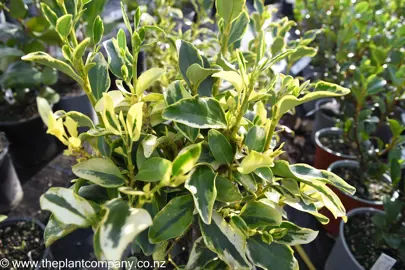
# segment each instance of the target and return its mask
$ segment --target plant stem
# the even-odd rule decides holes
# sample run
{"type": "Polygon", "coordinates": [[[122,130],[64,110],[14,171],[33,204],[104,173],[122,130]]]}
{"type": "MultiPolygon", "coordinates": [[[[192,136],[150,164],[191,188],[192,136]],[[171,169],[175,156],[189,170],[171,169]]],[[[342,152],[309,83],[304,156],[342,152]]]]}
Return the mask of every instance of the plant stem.
{"type": "Polygon", "coordinates": [[[265,144],[264,151],[267,151],[270,147],[271,142],[276,128],[277,127],[278,119],[272,118],[271,124],[266,138],[266,142],[265,144]]]}
{"type": "Polygon", "coordinates": [[[232,128],[231,132],[231,136],[233,139],[236,135],[239,129],[239,125],[248,108],[250,96],[254,89],[254,77],[252,74],[251,79],[249,84],[249,88],[246,94],[241,107],[238,113],[235,124],[232,128]]]}

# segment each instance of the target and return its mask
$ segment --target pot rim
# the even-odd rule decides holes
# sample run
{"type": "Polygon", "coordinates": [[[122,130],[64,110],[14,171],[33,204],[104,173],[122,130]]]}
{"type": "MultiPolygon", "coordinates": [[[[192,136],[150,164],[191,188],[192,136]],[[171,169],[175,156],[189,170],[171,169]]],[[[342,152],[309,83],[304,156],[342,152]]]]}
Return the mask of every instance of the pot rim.
{"type": "Polygon", "coordinates": [[[316,102],[316,111],[323,115],[323,117],[324,117],[331,121],[335,121],[336,123],[336,118],[330,117],[329,115],[325,114],[321,108],[321,106],[323,103],[327,103],[333,101],[331,102],[335,101],[337,102],[335,98],[323,98],[325,99],[321,99],[316,102]]]}
{"type": "MultiPolygon", "coordinates": [[[[359,263],[354,256],[348,246],[346,240],[344,233],[344,229],[345,223],[342,219],[339,226],[339,237],[341,237],[342,243],[342,244],[348,255],[353,262],[360,269],[366,269],[361,265],[359,263]]],[[[356,208],[352,210],[347,213],[347,217],[349,218],[356,215],[363,213],[370,212],[383,214],[385,213],[381,210],[370,207],[362,207],[360,208],[356,208]]]]}
{"type": "Polygon", "coordinates": [[[86,94],[82,88],[80,94],[72,96],[71,95],[67,96],[63,96],[60,94],[59,93],[60,98],[59,102],[58,101],[55,105],[59,103],[62,101],[68,101],[73,99],[78,98],[85,96],[86,96],[86,94]]]}
{"type": "MultiPolygon", "coordinates": [[[[0,227],[3,227],[9,224],[12,224],[18,222],[34,222],[36,225],[40,227],[43,232],[45,231],[45,225],[38,220],[34,218],[24,217],[12,217],[8,218],[2,222],[0,222],[0,227]]],[[[43,253],[42,260],[46,260],[44,259],[49,258],[52,260],[51,250],[50,247],[46,247],[44,242],[45,249],[43,253]]]]}
{"type": "Polygon", "coordinates": [[[32,116],[28,118],[21,119],[14,121],[0,121],[0,126],[13,126],[30,122],[37,120],[40,116],[39,113],[37,114],[32,116]]]}
{"type": "Polygon", "coordinates": [[[315,137],[315,141],[317,146],[318,146],[325,151],[329,153],[345,159],[354,160],[356,159],[356,156],[352,155],[347,155],[334,151],[331,149],[322,144],[319,139],[321,135],[326,134],[339,134],[339,135],[343,134],[343,133],[342,129],[335,127],[330,127],[328,128],[324,128],[316,132],[315,137]]]}
{"type": "MultiPolygon", "coordinates": [[[[329,165],[328,169],[327,170],[331,172],[333,172],[332,170],[338,167],[345,167],[345,165],[348,167],[354,167],[359,168],[359,162],[354,160],[338,160],[329,165]]],[[[347,196],[355,200],[372,205],[380,206],[384,204],[383,203],[382,201],[371,201],[364,199],[363,199],[340,190],[340,192],[344,193],[347,196]]],[[[384,173],[383,176],[384,180],[388,182],[391,182],[391,178],[388,174],[384,173]]]]}

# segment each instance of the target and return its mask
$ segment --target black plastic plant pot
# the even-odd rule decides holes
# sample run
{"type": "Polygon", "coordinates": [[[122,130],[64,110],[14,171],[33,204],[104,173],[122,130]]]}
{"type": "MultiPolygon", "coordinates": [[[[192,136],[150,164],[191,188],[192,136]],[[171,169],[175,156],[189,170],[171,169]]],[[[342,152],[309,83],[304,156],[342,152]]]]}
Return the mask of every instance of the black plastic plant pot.
{"type": "MultiPolygon", "coordinates": [[[[4,146],[0,153],[0,213],[6,213],[10,211],[16,207],[21,201],[23,197],[23,193],[21,185],[18,177],[12,162],[8,154],[8,142],[3,142],[4,146]]],[[[2,140],[1,136],[0,140],[2,140]]]]}
{"type": "Polygon", "coordinates": [[[4,245],[0,246],[0,254],[5,254],[1,252],[8,251],[7,255],[2,259],[1,264],[2,262],[1,268],[8,269],[12,269],[13,261],[24,262],[28,262],[31,260],[38,263],[37,268],[22,267],[18,269],[52,269],[52,263],[53,259],[51,249],[45,247],[42,239],[45,227],[42,223],[35,219],[29,218],[9,218],[0,223],[0,242],[5,243],[4,245]]]}
{"type": "Polygon", "coordinates": [[[94,121],[95,119],[95,115],[96,115],[88,98],[84,91],[82,92],[78,95],[66,96],[62,97],[58,103],[54,105],[54,111],[63,110],[67,112],[72,111],[76,111],[84,114],[94,121]]]}
{"type": "Polygon", "coordinates": [[[46,133],[46,129],[47,129],[39,115],[38,115],[26,120],[4,122],[0,122],[0,131],[5,132],[6,135],[10,142],[9,152],[22,182],[26,180],[25,172],[39,170],[42,166],[50,161],[59,152],[54,137],[46,133]],[[21,171],[24,175],[20,175],[21,171]]]}
{"type": "Polygon", "coordinates": [[[336,118],[332,117],[331,115],[327,113],[327,109],[323,109],[322,106],[323,105],[327,103],[335,101],[334,99],[321,99],[316,102],[315,108],[316,112],[315,113],[315,118],[313,126],[311,135],[311,139],[315,142],[315,136],[316,132],[320,130],[325,128],[334,127],[336,124],[336,118]]]}

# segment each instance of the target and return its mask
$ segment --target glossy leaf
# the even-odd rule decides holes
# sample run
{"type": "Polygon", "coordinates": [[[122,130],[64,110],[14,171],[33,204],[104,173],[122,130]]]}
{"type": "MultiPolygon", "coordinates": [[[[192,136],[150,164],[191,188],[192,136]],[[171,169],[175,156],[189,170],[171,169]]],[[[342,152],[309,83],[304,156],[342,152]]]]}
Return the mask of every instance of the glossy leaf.
{"type": "Polygon", "coordinates": [[[185,188],[189,190],[193,197],[196,209],[198,212],[203,222],[210,225],[215,200],[217,195],[217,191],[215,183],[216,173],[208,166],[203,165],[196,168],[190,177],[185,183],[185,188]]]}
{"type": "Polygon", "coordinates": [[[173,176],[183,175],[190,171],[194,166],[197,162],[200,156],[201,152],[201,144],[193,144],[183,149],[177,156],[173,162],[172,172],[173,176]]]}
{"type": "Polygon", "coordinates": [[[272,158],[265,154],[254,151],[251,151],[247,157],[245,157],[238,168],[238,171],[242,173],[243,174],[248,174],[254,171],[259,168],[273,166],[273,158],[272,158]]]}
{"type": "Polygon", "coordinates": [[[243,219],[250,228],[255,229],[260,227],[271,226],[276,226],[281,224],[282,218],[281,213],[271,206],[262,202],[257,202],[251,201],[246,204],[242,209],[240,214],[243,219]]]}
{"type": "Polygon", "coordinates": [[[153,219],[153,223],[149,230],[149,240],[153,243],[157,243],[165,241],[182,235],[187,228],[192,223],[194,206],[192,197],[188,195],[184,196],[176,197],[169,202],[153,219]]]}
{"type": "Polygon", "coordinates": [[[92,182],[103,187],[108,188],[119,187],[126,183],[124,178],[121,174],[120,169],[112,161],[108,159],[98,158],[94,158],[79,163],[72,167],[72,170],[75,175],[79,177],[92,182]]]}
{"type": "Polygon", "coordinates": [[[259,126],[253,126],[248,132],[246,136],[245,143],[249,150],[252,151],[262,152],[264,149],[265,144],[267,135],[265,129],[259,126]]]}
{"type": "Polygon", "coordinates": [[[228,46],[230,46],[241,39],[245,33],[249,23],[249,17],[246,11],[243,11],[239,16],[232,24],[232,25],[229,37],[228,46]]]}
{"type": "Polygon", "coordinates": [[[192,64],[187,70],[186,75],[189,80],[193,86],[198,86],[207,78],[213,74],[221,70],[220,68],[205,68],[200,65],[196,63],[197,64],[192,64]]]}
{"type": "Polygon", "coordinates": [[[177,44],[178,48],[179,60],[179,65],[181,73],[185,81],[190,85],[190,81],[187,76],[187,72],[190,67],[194,64],[199,64],[197,65],[203,66],[203,60],[198,51],[192,44],[183,40],[179,40],[177,44]]]}
{"type": "Polygon", "coordinates": [[[135,177],[136,180],[138,180],[146,182],[156,182],[161,181],[165,183],[167,183],[170,179],[170,177],[172,169],[172,163],[168,160],[161,158],[156,157],[147,160],[143,163],[138,173],[135,177]]]}
{"type": "Polygon", "coordinates": [[[53,215],[60,223],[65,224],[69,224],[78,226],[83,228],[88,227],[93,224],[97,221],[97,212],[89,202],[83,198],[74,193],[73,189],[61,188],[50,188],[47,192],[40,197],[40,205],[42,210],[46,210],[51,211],[53,215]]]}
{"type": "Polygon", "coordinates": [[[103,36],[104,32],[104,25],[102,20],[100,16],[97,16],[95,20],[94,19],[93,28],[93,33],[92,37],[93,41],[94,44],[98,44],[101,40],[103,36]]]}
{"type": "Polygon", "coordinates": [[[136,236],[153,224],[149,213],[145,209],[133,208],[129,207],[127,202],[126,202],[121,199],[115,199],[108,202],[104,205],[105,214],[100,224],[94,237],[95,239],[95,250],[99,250],[101,256],[97,259],[104,259],[112,261],[120,261],[128,245],[133,242],[136,236]]]}
{"type": "Polygon", "coordinates": [[[209,249],[217,254],[219,258],[228,264],[231,269],[251,269],[251,265],[248,260],[246,256],[247,249],[246,246],[246,238],[231,227],[217,212],[213,212],[211,224],[208,225],[200,220],[200,225],[201,231],[204,241],[206,245],[209,249]]]}
{"type": "Polygon", "coordinates": [[[144,104],[143,102],[139,102],[131,106],[131,107],[128,112],[126,122],[128,132],[133,141],[138,141],[140,137],[141,133],[143,117],[143,108],[144,104]]]}
{"type": "Polygon", "coordinates": [[[52,215],[51,215],[45,228],[44,232],[44,236],[45,246],[48,247],[58,240],[68,235],[79,228],[78,226],[70,224],[65,225],[56,220],[54,216],[52,215]]]}
{"type": "Polygon", "coordinates": [[[222,202],[236,202],[242,199],[242,196],[239,190],[239,189],[234,183],[227,179],[221,176],[217,176],[215,182],[217,193],[217,195],[216,200],[222,202]]]}
{"type": "Polygon", "coordinates": [[[213,252],[208,249],[205,244],[202,237],[199,237],[194,243],[187,264],[185,268],[187,270],[203,270],[207,269],[205,266],[208,262],[217,257],[217,255],[213,252]]]}
{"type": "Polygon", "coordinates": [[[56,25],[56,30],[61,36],[66,38],[69,35],[72,28],[72,15],[70,14],[66,14],[59,18],[58,19],[56,25]]]}
{"type": "Polygon", "coordinates": [[[291,246],[307,244],[311,242],[317,237],[318,233],[318,231],[314,231],[310,229],[300,227],[291,222],[285,221],[283,221],[279,227],[283,229],[283,230],[287,229],[287,233],[280,238],[274,238],[274,241],[280,244],[283,244],[291,246]]]}
{"type": "Polygon", "coordinates": [[[243,81],[241,76],[235,71],[222,71],[211,75],[214,77],[223,79],[228,81],[234,86],[238,93],[241,93],[243,89],[243,81]]]}
{"type": "Polygon", "coordinates": [[[54,68],[64,73],[69,76],[76,81],[81,85],[85,84],[84,83],[83,81],[69,65],[62,61],[56,59],[52,57],[48,54],[43,52],[35,52],[22,57],[22,60],[35,62],[49,67],[54,68]]]}
{"type": "Polygon", "coordinates": [[[293,255],[293,250],[288,246],[275,243],[268,244],[262,241],[261,236],[257,235],[247,239],[247,244],[250,256],[255,265],[264,269],[269,270],[275,269],[280,270],[299,270],[298,263],[293,255]]]}
{"type": "Polygon", "coordinates": [[[230,23],[237,18],[242,11],[245,5],[246,1],[247,0],[216,0],[216,4],[217,12],[220,18],[223,18],[224,20],[225,25],[230,23]]]}
{"type": "Polygon", "coordinates": [[[208,141],[210,149],[210,150],[214,156],[217,161],[223,164],[231,164],[233,160],[234,154],[233,149],[227,138],[221,133],[218,131],[213,129],[208,132],[208,141]]]}
{"type": "Polygon", "coordinates": [[[141,96],[145,90],[149,88],[152,85],[163,75],[165,71],[163,69],[159,68],[153,68],[146,71],[138,78],[136,86],[136,95],[141,96]]]}
{"type": "Polygon", "coordinates": [[[227,121],[225,117],[225,114],[220,105],[218,101],[212,98],[200,98],[197,96],[195,97],[181,100],[169,106],[164,110],[163,114],[163,118],[177,122],[195,128],[207,129],[210,128],[227,128],[227,121]]]}
{"type": "Polygon", "coordinates": [[[108,71],[108,64],[101,53],[96,53],[98,54],[94,57],[94,61],[96,64],[89,72],[89,79],[93,95],[98,100],[102,98],[103,94],[109,90],[111,83],[111,82],[108,71]]]}

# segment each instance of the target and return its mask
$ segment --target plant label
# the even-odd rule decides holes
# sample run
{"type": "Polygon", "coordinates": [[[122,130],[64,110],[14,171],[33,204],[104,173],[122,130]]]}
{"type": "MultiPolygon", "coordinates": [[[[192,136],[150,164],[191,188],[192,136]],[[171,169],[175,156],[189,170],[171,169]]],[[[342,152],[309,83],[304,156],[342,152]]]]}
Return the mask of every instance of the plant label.
{"type": "Polygon", "coordinates": [[[393,267],[396,262],[397,261],[393,258],[383,253],[382,253],[373,266],[370,270],[389,270],[393,267]]]}

